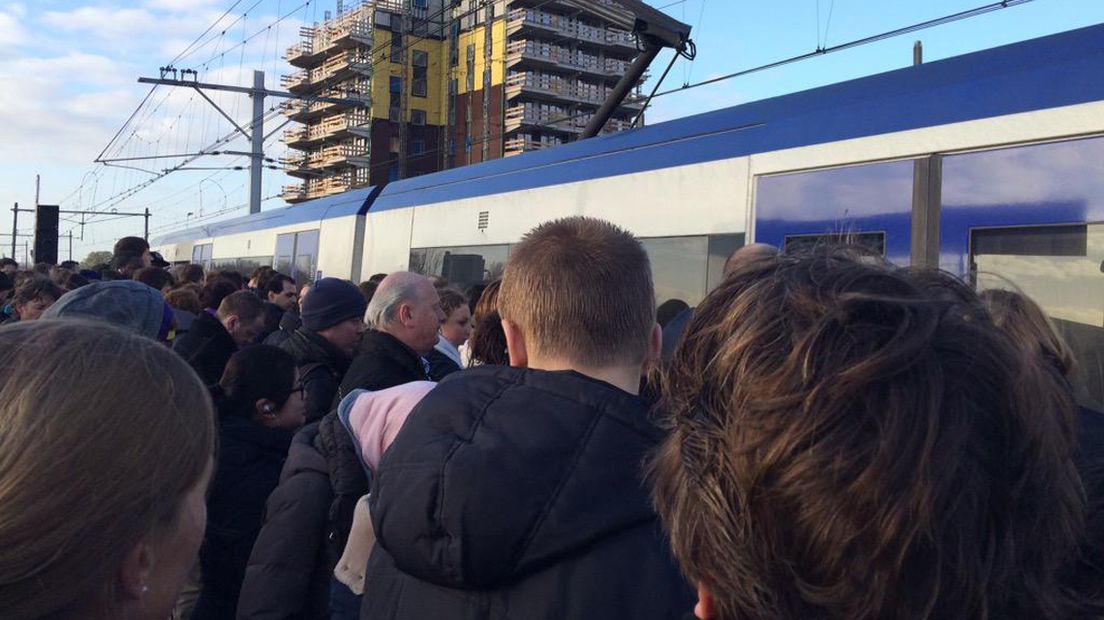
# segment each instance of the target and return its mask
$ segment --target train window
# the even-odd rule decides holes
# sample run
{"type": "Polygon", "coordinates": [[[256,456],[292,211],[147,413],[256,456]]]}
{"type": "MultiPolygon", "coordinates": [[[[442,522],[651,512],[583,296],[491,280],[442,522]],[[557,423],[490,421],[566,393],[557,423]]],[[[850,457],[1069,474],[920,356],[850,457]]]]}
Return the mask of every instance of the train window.
{"type": "Polygon", "coordinates": [[[805,172],[760,177],[757,182],[756,197],[756,240],[782,248],[788,243],[804,243],[833,235],[856,234],[858,241],[878,246],[876,250],[898,265],[910,263],[914,164],[911,159],[805,172]],[[875,232],[874,236],[865,236],[866,232],[875,232]],[[791,242],[789,238],[802,239],[791,242]]]}
{"type": "Polygon", "coordinates": [[[657,305],[675,299],[682,300],[692,307],[697,305],[704,297],[707,292],[708,278],[708,238],[704,236],[688,237],[646,238],[640,240],[650,259],[657,301],[657,305]]]}
{"type": "Polygon", "coordinates": [[[192,258],[192,262],[201,266],[206,270],[211,269],[212,265],[213,244],[209,244],[193,245],[192,258]]]}
{"type": "Polygon", "coordinates": [[[1045,310],[1073,350],[1079,369],[1073,381],[1080,403],[1097,408],[1104,406],[1104,275],[1101,271],[1104,249],[1104,138],[1099,137],[1010,147],[944,156],[942,166],[942,206],[940,218],[940,266],[971,281],[979,292],[994,288],[1020,291],[1034,300],[1045,310]]]}
{"type": "Polygon", "coordinates": [[[1006,289],[1021,292],[1035,300],[1048,314],[1073,350],[1078,362],[1078,370],[1074,380],[1080,402],[1095,408],[1104,406],[1104,266],[1104,224],[1027,227],[995,229],[978,229],[971,231],[970,279],[979,292],[990,289],[1006,289]]]}
{"type": "Polygon", "coordinates": [[[273,261],[273,257],[268,256],[264,257],[226,258],[213,260],[213,268],[220,270],[233,270],[247,276],[254,270],[262,266],[271,266],[273,261]]]}
{"type": "Polygon", "coordinates": [[[746,238],[742,232],[738,234],[731,234],[711,235],[708,239],[707,278],[707,289],[710,291],[717,287],[723,280],[723,272],[725,263],[730,255],[745,244],[746,238]]]}
{"type": "Polygon", "coordinates": [[[816,235],[786,235],[783,246],[785,251],[797,251],[813,247],[823,243],[834,243],[845,244],[859,247],[878,255],[884,256],[886,252],[886,234],[882,232],[868,232],[864,233],[839,233],[816,235]]]}
{"type": "Polygon", "coordinates": [[[277,235],[276,254],[272,263],[277,271],[288,275],[301,283],[315,280],[318,261],[319,231],[314,230],[277,235]]]}
{"type": "Polygon", "coordinates": [[[463,290],[474,284],[492,281],[501,278],[509,254],[510,246],[506,245],[411,249],[409,269],[414,272],[433,277],[443,277],[448,281],[450,286],[463,290]]]}
{"type": "Polygon", "coordinates": [[[297,233],[295,264],[295,274],[291,276],[297,280],[314,280],[318,263],[319,231],[314,230],[297,233]]]}

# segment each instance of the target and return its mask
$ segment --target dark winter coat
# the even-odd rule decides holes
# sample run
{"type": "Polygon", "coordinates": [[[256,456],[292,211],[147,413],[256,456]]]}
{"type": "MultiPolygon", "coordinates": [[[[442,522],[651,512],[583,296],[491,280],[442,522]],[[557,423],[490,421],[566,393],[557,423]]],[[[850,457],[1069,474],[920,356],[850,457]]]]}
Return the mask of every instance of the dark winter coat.
{"type": "Polygon", "coordinates": [[[437,349],[433,349],[425,358],[429,365],[429,376],[432,381],[439,382],[445,377],[462,369],[451,357],[437,349]]]}
{"type": "Polygon", "coordinates": [[[1071,574],[1068,585],[1094,602],[1091,617],[1104,617],[1104,413],[1081,407],[1078,412],[1078,444],[1075,460],[1086,494],[1088,510],[1085,529],[1087,537],[1080,560],[1071,574]]]}
{"type": "Polygon", "coordinates": [[[289,431],[265,427],[244,416],[236,414],[227,403],[216,395],[216,402],[219,406],[219,446],[217,466],[207,502],[208,522],[200,557],[202,573],[202,588],[193,615],[194,620],[234,620],[241,586],[250,554],[260,529],[266,500],[277,486],[293,435],[289,431]]]}
{"type": "Polygon", "coordinates": [[[190,331],[192,325],[198,316],[185,310],[177,309],[173,309],[174,318],[176,323],[176,328],[175,332],[177,338],[181,338],[182,336],[190,331]]]}
{"type": "Polygon", "coordinates": [[[331,404],[340,384],[348,369],[350,361],[344,353],[321,336],[302,326],[278,346],[294,357],[300,372],[300,381],[306,391],[306,419],[308,423],[318,421],[332,410],[331,404]]]}
{"type": "Polygon", "coordinates": [[[661,357],[665,362],[672,358],[677,345],[681,338],[694,314],[695,308],[690,308],[684,310],[675,316],[662,330],[662,340],[661,357]]]}
{"type": "Polygon", "coordinates": [[[329,620],[329,591],[332,573],[325,544],[332,493],[326,464],[318,435],[318,423],[303,428],[295,435],[277,487],[268,499],[264,522],[250,555],[239,599],[237,617],[242,620],[329,620]]]}
{"type": "Polygon", "coordinates": [[[263,344],[274,346],[279,346],[291,336],[303,324],[297,310],[293,308],[292,310],[285,311],[279,323],[279,329],[269,334],[264,340],[263,344]]]}
{"type": "Polygon", "coordinates": [[[342,398],[357,389],[376,391],[419,380],[429,380],[425,368],[419,355],[393,336],[382,331],[370,330],[364,336],[359,350],[341,384],[337,397],[331,406],[335,408],[342,398]]]}
{"type": "Polygon", "coordinates": [[[378,543],[369,561],[361,619],[525,619],[622,618],[639,620],[680,618],[693,607],[694,594],[675,564],[649,498],[641,466],[664,437],[650,418],[646,402],[610,385],[573,372],[553,372],[486,366],[452,375],[437,386],[412,413],[376,472],[370,506],[378,543]]]}
{"type": "Polygon", "coordinates": [[[175,340],[173,349],[191,365],[206,385],[211,386],[218,383],[230,358],[238,349],[237,344],[218,318],[207,312],[202,312],[193,322],[189,331],[175,340]]]}
{"type": "Polygon", "coordinates": [[[262,333],[258,335],[257,342],[262,342],[270,335],[278,331],[285,312],[281,307],[268,301],[263,301],[264,324],[264,328],[262,333]]]}

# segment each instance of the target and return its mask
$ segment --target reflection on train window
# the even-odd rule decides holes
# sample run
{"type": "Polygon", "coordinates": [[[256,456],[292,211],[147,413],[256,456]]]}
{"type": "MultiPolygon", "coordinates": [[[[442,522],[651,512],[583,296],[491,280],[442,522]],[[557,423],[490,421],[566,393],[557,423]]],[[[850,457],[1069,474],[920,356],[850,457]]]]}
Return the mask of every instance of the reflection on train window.
{"type": "Polygon", "coordinates": [[[413,272],[432,277],[443,277],[448,281],[450,286],[463,290],[474,284],[493,281],[502,277],[509,253],[510,245],[500,245],[411,249],[409,268],[413,272]]]}
{"type": "Polygon", "coordinates": [[[640,240],[650,259],[654,282],[657,305],[673,299],[681,300],[693,307],[704,298],[707,291],[707,253],[708,239],[704,236],[690,237],[652,238],[640,240]]]}
{"type": "Polygon", "coordinates": [[[248,277],[252,271],[262,266],[271,266],[273,263],[273,256],[266,256],[264,257],[226,258],[215,259],[213,262],[213,268],[219,270],[229,270],[236,271],[244,276],[248,277]]]}
{"type": "MultiPolygon", "coordinates": [[[[1031,226],[1104,221],[1104,137],[1028,145],[945,156],[942,163],[941,267],[965,277],[970,269],[969,255],[972,229],[1016,226],[1026,230],[1031,226]]],[[[1044,235],[1038,231],[1027,235],[1036,242],[1058,243],[1052,231],[1044,235]]],[[[1025,248],[1018,253],[1032,255],[1037,252],[1025,248]]],[[[1046,255],[1055,255],[1050,250],[1040,252],[1046,255]]]]}
{"type": "Polygon", "coordinates": [[[972,230],[970,236],[970,278],[979,292],[992,288],[1016,290],[1032,298],[1048,313],[1075,353],[1080,369],[1075,381],[1081,403],[1096,407],[1104,406],[1104,274],[1101,270],[1104,257],[1104,224],[1026,227],[972,230]]]}
{"type": "Polygon", "coordinates": [[[310,230],[293,233],[277,235],[276,252],[273,267],[279,272],[288,275],[301,284],[307,281],[312,281],[316,276],[319,236],[319,230],[310,230]]]}
{"type": "MultiPolygon", "coordinates": [[[[723,276],[723,265],[729,255],[744,244],[745,235],[741,233],[705,236],[640,239],[650,259],[658,304],[671,299],[680,299],[693,306],[699,303],[711,288],[719,284],[723,276]]],[[[503,245],[436,248],[417,248],[411,250],[409,269],[414,272],[433,277],[445,277],[450,285],[462,290],[475,283],[488,282],[501,278],[512,246],[503,245]]]]}
{"type": "Polygon", "coordinates": [[[914,163],[911,159],[838,168],[760,177],[756,186],[756,200],[757,240],[780,247],[788,242],[787,235],[834,235],[880,231],[879,252],[895,263],[904,265],[910,263],[911,219],[913,195],[914,163]]]}
{"type": "Polygon", "coordinates": [[[206,270],[212,269],[212,260],[213,244],[209,243],[208,244],[194,245],[192,252],[192,263],[200,265],[206,270]]]}
{"type": "Polygon", "coordinates": [[[707,272],[707,291],[711,291],[721,283],[724,275],[723,271],[725,263],[730,255],[745,244],[745,234],[729,234],[713,235],[709,237],[707,272]]]}
{"type": "Polygon", "coordinates": [[[884,256],[886,252],[886,232],[864,232],[859,233],[824,234],[818,235],[789,235],[785,237],[784,246],[784,251],[791,252],[809,249],[821,244],[842,244],[856,246],[877,255],[884,256]]]}
{"type": "Polygon", "coordinates": [[[649,257],[653,274],[657,305],[676,299],[683,301],[692,307],[700,303],[709,292],[722,281],[724,263],[732,252],[744,245],[745,235],[741,233],[706,236],[653,238],[640,239],[642,244],[649,257]]]}

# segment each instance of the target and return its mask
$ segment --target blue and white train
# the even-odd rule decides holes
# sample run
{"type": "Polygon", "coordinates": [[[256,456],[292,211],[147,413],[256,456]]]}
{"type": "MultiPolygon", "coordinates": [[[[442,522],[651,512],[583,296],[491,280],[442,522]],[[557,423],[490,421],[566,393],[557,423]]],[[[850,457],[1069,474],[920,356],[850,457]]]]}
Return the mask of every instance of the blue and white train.
{"type": "MultiPolygon", "coordinates": [[[[659,302],[676,297],[694,306],[719,279],[725,256],[750,240],[785,247],[845,231],[899,263],[938,265],[983,287],[1014,284],[1038,300],[1075,340],[1104,351],[1104,157],[1104,26],[1095,26],[668,122],[517,157],[432,174],[168,235],[153,244],[170,261],[241,267],[265,263],[312,278],[322,275],[361,280],[374,273],[408,269],[447,277],[459,285],[496,276],[519,237],[539,222],[579,213],[613,221],[640,236],[652,258],[659,302]]],[[[1088,352],[1082,358],[1097,376],[1104,374],[1104,354],[1088,352]]],[[[1102,381],[1094,381],[1095,402],[1104,401],[1102,381]]]]}

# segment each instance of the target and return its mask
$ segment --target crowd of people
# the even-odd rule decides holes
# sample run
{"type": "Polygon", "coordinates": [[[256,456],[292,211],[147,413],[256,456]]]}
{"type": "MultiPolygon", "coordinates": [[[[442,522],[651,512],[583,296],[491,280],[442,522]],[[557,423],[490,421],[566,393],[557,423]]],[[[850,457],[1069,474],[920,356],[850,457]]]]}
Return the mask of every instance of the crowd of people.
{"type": "Polygon", "coordinates": [[[1043,310],[1020,292],[974,290],[942,272],[897,267],[856,248],[828,244],[792,253],[752,244],[728,258],[723,282],[695,307],[679,301],[657,305],[648,255],[634,235],[602,220],[574,216],[537,226],[513,247],[502,278],[460,292],[442,279],[406,272],[378,274],[360,285],[332,277],[304,283],[266,267],[247,274],[165,263],[138,237],[118,241],[110,266],[0,264],[0,617],[7,619],[112,618],[147,620],[632,618],[663,619],[1091,618],[1104,616],[1104,414],[1075,402],[1071,379],[1078,362],[1043,310]]]}

